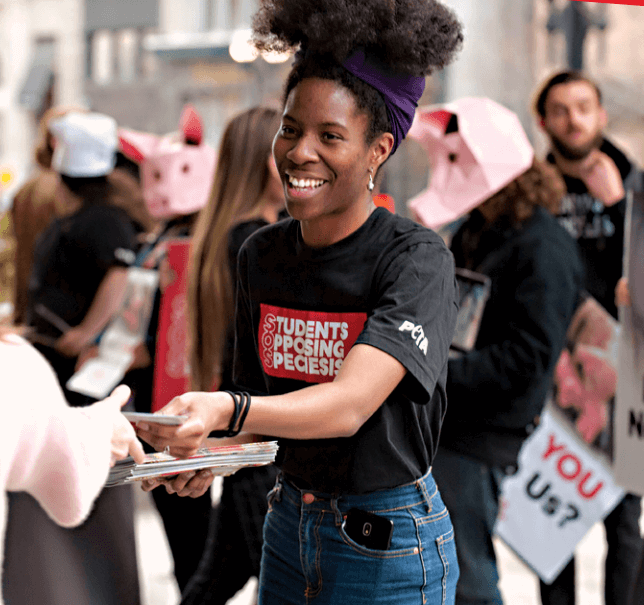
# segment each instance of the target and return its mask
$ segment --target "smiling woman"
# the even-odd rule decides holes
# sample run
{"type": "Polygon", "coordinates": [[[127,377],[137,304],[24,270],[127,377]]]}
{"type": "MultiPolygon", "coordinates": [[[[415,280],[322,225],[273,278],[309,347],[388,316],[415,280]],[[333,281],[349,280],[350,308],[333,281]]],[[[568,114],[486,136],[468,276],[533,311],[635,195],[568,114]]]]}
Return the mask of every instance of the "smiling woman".
{"type": "MultiPolygon", "coordinates": [[[[308,603],[453,603],[458,571],[451,521],[430,472],[446,407],[445,390],[448,351],[455,325],[457,308],[453,258],[435,232],[374,206],[371,193],[378,171],[406,135],[424,87],[424,76],[449,62],[462,41],[461,27],[449,10],[434,0],[368,0],[358,3],[317,0],[265,0],[254,22],[256,42],[264,50],[299,49],[285,88],[284,110],[273,151],[291,218],[256,231],[242,246],[238,260],[234,383],[252,393],[188,393],[170,402],[164,413],[187,413],[191,417],[180,429],[148,426],[138,434],[156,447],[189,456],[212,430],[219,436],[236,434],[243,406],[246,431],[279,438],[279,478],[270,496],[265,525],[259,603],[308,603]]],[[[194,494],[189,481],[179,478],[170,489],[194,494]]]]}

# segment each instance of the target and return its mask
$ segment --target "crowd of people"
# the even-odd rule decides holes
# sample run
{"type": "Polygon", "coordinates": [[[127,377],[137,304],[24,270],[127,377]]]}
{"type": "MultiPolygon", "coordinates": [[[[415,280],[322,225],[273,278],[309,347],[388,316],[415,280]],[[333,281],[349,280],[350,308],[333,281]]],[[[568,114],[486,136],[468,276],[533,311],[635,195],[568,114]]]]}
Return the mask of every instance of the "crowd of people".
{"type": "MultiPolygon", "coordinates": [[[[110,465],[130,454],[137,462],[153,450],[192,456],[209,436],[226,445],[272,437],[280,442],[275,466],[243,469],[224,479],[221,501],[212,507],[209,489],[215,476],[208,470],[142,482],[162,516],[184,605],[226,603],[255,575],[259,604],[350,603],[500,605],[499,576],[492,538],[505,478],[517,472],[520,448],[538,425],[572,318],[581,300],[589,294],[617,319],[616,289],[622,274],[626,193],[643,188],[642,171],[603,134],[608,121],[599,86],[582,73],[567,71],[553,75],[538,89],[533,113],[551,145],[547,157],[539,161],[522,127],[504,121],[511,112],[486,100],[489,120],[442,112],[441,135],[481,131],[477,152],[482,166],[503,176],[458,198],[443,177],[440,212],[429,203],[411,219],[379,206],[383,167],[411,131],[427,77],[452,62],[463,42],[462,26],[451,11],[437,1],[367,0],[358,6],[319,0],[264,1],[254,20],[254,42],[261,51],[297,51],[285,84],[282,111],[266,107],[249,108],[228,121],[217,152],[204,142],[202,121],[194,108],[184,108],[178,133],[165,137],[120,129],[111,117],[74,107],[54,108],[43,117],[36,152],[38,172],[15,196],[11,213],[17,248],[14,325],[0,326],[0,356],[6,405],[0,464],[3,489],[0,524],[7,527],[1,592],[7,604],[140,604],[131,488],[103,488],[110,465]],[[68,381],[98,350],[102,335],[119,313],[133,266],[160,274],[150,317],[120,386],[102,402],[71,389],[68,381]],[[158,389],[163,296],[173,278],[166,256],[170,242],[190,243],[185,298],[185,392],[163,399],[158,389]],[[490,290],[473,349],[449,354],[459,311],[456,267],[489,277],[490,290]],[[148,421],[132,426],[119,411],[124,404],[142,412],[187,415],[178,428],[148,421]],[[511,150],[512,160],[498,169],[498,149],[511,150]]],[[[640,496],[627,493],[604,521],[608,546],[605,567],[605,605],[639,605],[644,544],[639,530],[640,496]]],[[[574,559],[553,583],[539,585],[542,605],[575,604],[574,559]]]]}

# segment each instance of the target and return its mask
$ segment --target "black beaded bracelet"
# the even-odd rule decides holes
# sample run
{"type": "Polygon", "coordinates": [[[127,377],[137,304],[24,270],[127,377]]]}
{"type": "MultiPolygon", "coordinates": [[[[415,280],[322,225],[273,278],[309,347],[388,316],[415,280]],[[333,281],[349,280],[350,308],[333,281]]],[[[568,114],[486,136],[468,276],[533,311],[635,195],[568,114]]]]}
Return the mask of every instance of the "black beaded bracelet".
{"type": "Polygon", "coordinates": [[[249,410],[251,398],[247,392],[241,392],[221,391],[230,395],[233,399],[235,407],[228,429],[213,431],[208,435],[216,438],[229,437],[234,437],[240,433],[249,410]]]}

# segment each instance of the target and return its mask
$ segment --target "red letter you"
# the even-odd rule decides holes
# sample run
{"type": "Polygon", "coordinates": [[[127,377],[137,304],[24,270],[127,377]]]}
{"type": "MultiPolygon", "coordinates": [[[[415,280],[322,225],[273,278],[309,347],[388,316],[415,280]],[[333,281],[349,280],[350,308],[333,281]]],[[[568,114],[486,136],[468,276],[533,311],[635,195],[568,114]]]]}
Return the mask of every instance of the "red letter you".
{"type": "Polygon", "coordinates": [[[565,449],[566,445],[555,445],[554,441],[555,437],[553,433],[549,437],[549,441],[548,448],[543,456],[543,460],[547,460],[553,453],[558,452],[565,449]]]}

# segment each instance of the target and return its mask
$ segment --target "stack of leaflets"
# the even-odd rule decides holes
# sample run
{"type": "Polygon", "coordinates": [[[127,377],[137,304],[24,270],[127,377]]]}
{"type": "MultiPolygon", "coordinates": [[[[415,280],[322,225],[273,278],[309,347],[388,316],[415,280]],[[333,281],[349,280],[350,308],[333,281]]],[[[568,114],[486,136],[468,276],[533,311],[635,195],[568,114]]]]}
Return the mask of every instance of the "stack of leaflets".
{"type": "Polygon", "coordinates": [[[205,469],[211,469],[215,475],[229,475],[245,467],[269,465],[274,462],[278,447],[276,441],[202,448],[193,456],[186,458],[177,458],[166,453],[155,453],[147,455],[144,463],[138,464],[130,457],[117,462],[110,471],[106,484],[106,488],[146,479],[174,476],[182,472],[205,469]]]}

